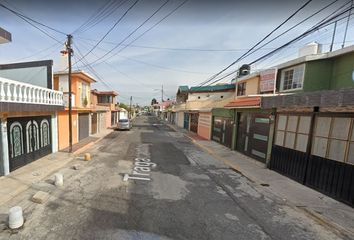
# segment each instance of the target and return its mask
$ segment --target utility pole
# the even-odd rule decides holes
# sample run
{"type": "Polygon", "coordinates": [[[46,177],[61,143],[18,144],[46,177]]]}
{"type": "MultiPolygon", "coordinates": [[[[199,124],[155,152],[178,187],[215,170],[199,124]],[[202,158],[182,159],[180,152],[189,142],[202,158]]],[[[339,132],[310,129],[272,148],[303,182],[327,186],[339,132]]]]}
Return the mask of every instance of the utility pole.
{"type": "Polygon", "coordinates": [[[132,95],[130,98],[130,104],[129,115],[129,119],[131,119],[131,115],[132,105],[132,95]]]}
{"type": "Polygon", "coordinates": [[[69,151],[71,154],[72,150],[72,100],[71,75],[72,68],[71,63],[71,59],[73,51],[73,50],[71,47],[72,39],[72,35],[68,34],[70,35],[67,35],[66,49],[68,56],[68,81],[69,87],[68,85],[69,93],[69,98],[68,96],[69,101],[68,105],[69,109],[69,151]]]}
{"type": "Polygon", "coordinates": [[[161,104],[164,100],[163,99],[163,86],[162,84],[161,93],[161,104]]]}

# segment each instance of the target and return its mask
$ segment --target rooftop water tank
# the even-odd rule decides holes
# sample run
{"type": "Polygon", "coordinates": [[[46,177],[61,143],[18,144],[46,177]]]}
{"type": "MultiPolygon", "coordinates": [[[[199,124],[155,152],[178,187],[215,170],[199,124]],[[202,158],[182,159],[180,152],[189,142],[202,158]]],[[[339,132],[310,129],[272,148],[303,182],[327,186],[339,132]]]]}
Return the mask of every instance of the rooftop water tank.
{"type": "Polygon", "coordinates": [[[318,54],[322,53],[322,45],[316,42],[312,42],[299,49],[299,57],[301,57],[309,55],[318,54]]]}

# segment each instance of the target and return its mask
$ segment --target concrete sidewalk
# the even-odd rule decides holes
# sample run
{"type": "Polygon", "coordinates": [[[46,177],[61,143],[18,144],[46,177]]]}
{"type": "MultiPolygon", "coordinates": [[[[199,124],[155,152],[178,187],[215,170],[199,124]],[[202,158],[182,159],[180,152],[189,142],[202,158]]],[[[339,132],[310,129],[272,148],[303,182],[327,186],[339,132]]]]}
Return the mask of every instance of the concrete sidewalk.
{"type": "Polygon", "coordinates": [[[114,130],[108,129],[100,133],[93,135],[95,141],[92,141],[82,146],[73,153],[72,154],[65,152],[59,152],[51,154],[39,159],[16,170],[10,173],[9,175],[0,177],[0,206],[4,204],[22,192],[28,189],[34,184],[39,182],[63,168],[70,162],[75,159],[75,156],[82,153],[90,147],[102,139],[114,130]]]}
{"type": "Polygon", "coordinates": [[[0,206],[4,204],[11,199],[17,195],[31,187],[32,184],[38,183],[38,182],[52,174],[59,169],[63,167],[73,159],[72,154],[61,152],[56,152],[58,153],[51,154],[35,161],[12,172],[8,175],[0,178],[0,206]]]}
{"type": "Polygon", "coordinates": [[[296,208],[323,225],[328,227],[332,230],[341,234],[347,235],[349,238],[354,239],[354,209],[325,195],[320,193],[294,181],[269,169],[262,163],[230,149],[213,141],[205,140],[199,140],[194,136],[197,134],[189,132],[174,125],[167,124],[173,129],[183,133],[194,142],[194,143],[220,161],[239,172],[264,190],[265,194],[271,195],[283,199],[284,203],[296,208]]]}

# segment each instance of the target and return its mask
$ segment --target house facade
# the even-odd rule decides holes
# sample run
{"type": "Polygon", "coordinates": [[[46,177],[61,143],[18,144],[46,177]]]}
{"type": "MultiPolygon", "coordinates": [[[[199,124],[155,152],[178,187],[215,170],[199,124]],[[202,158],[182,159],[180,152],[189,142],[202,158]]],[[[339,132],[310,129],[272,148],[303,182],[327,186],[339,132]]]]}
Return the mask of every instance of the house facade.
{"type": "Polygon", "coordinates": [[[57,112],[64,110],[63,99],[63,93],[58,91],[53,90],[52,66],[53,62],[50,60],[42,61],[28,62],[0,65],[0,118],[1,122],[0,155],[0,175],[6,175],[10,172],[42,157],[58,150],[57,112]]]}
{"type": "Polygon", "coordinates": [[[110,108],[107,106],[103,106],[98,104],[98,99],[97,90],[91,90],[91,105],[90,120],[91,122],[90,135],[94,135],[94,134],[103,132],[109,125],[107,127],[107,117],[110,121],[110,108]]]}
{"type": "Polygon", "coordinates": [[[189,127],[189,120],[188,116],[186,116],[186,120],[184,116],[189,114],[185,113],[186,103],[186,102],[188,98],[189,87],[187,86],[179,86],[177,92],[176,97],[176,101],[174,109],[176,113],[176,117],[175,122],[176,125],[182,128],[188,129],[189,127]]]}
{"type": "Polygon", "coordinates": [[[105,107],[109,110],[108,111],[106,115],[106,127],[113,127],[117,124],[119,117],[118,115],[119,109],[117,105],[117,98],[118,94],[114,91],[101,91],[93,90],[94,95],[97,96],[97,106],[105,107]]]}
{"type": "Polygon", "coordinates": [[[119,111],[118,120],[123,119],[127,119],[129,118],[128,113],[128,111],[124,108],[119,108],[119,111]]]}
{"type": "Polygon", "coordinates": [[[283,95],[263,98],[262,101],[262,109],[275,109],[275,130],[270,163],[270,168],[295,180],[342,201],[354,206],[354,147],[354,64],[354,45],[332,52],[301,57],[278,66],[278,75],[276,83],[277,91],[283,95]]]}
{"type": "Polygon", "coordinates": [[[12,37],[11,33],[0,27],[0,44],[7,43],[11,42],[12,41],[12,37]]]}
{"type": "MultiPolygon", "coordinates": [[[[92,112],[91,107],[91,84],[97,81],[88,74],[82,71],[73,71],[71,77],[72,101],[72,127],[73,131],[72,140],[73,144],[77,143],[85,138],[89,137],[91,130],[91,122],[90,113],[92,112]]],[[[64,96],[65,109],[58,112],[58,124],[62,130],[64,129],[68,131],[59,131],[58,138],[59,150],[63,150],[69,147],[69,120],[68,97],[69,92],[68,79],[68,73],[64,71],[65,72],[58,72],[54,74],[54,88],[63,92],[64,96]]]]}
{"type": "Polygon", "coordinates": [[[231,148],[262,162],[265,163],[270,160],[270,156],[272,141],[272,109],[261,109],[261,102],[263,97],[265,96],[274,94],[274,83],[276,75],[276,69],[270,69],[265,71],[257,72],[237,78],[235,84],[236,84],[235,99],[225,105],[225,108],[234,111],[233,115],[235,118],[235,130],[233,134],[234,142],[231,148]]]}
{"type": "MultiPolygon", "coordinates": [[[[201,137],[205,139],[215,139],[215,131],[213,130],[213,126],[219,126],[219,118],[213,118],[212,110],[215,108],[220,108],[233,99],[234,96],[235,86],[234,84],[220,84],[220,85],[196,87],[191,87],[188,91],[188,95],[185,104],[182,101],[181,105],[176,108],[176,111],[183,112],[183,127],[188,130],[196,133],[201,137]],[[184,109],[181,109],[181,106],[184,106],[184,109]]],[[[181,123],[178,116],[177,122],[181,123]]]]}

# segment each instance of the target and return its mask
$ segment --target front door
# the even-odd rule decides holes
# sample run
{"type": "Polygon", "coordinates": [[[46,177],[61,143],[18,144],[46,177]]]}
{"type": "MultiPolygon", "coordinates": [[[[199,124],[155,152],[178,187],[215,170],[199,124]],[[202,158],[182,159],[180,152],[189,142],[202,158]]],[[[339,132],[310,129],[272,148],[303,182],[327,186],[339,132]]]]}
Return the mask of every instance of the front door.
{"type": "Polygon", "coordinates": [[[233,118],[214,117],[213,124],[212,135],[212,139],[217,142],[218,142],[227,147],[231,148],[232,143],[233,127],[234,121],[231,119],[233,118]]]}
{"type": "Polygon", "coordinates": [[[270,124],[269,118],[269,114],[253,113],[238,113],[238,126],[236,146],[236,150],[252,157],[262,162],[265,162],[267,153],[270,124]]]}
{"type": "Polygon", "coordinates": [[[50,116],[43,116],[39,117],[34,117],[12,118],[8,118],[8,126],[7,130],[8,136],[9,159],[10,165],[10,171],[12,171],[31,162],[40,158],[52,152],[51,133],[50,116]]]}
{"type": "Polygon", "coordinates": [[[92,115],[91,128],[91,134],[95,134],[97,133],[98,119],[98,115],[97,113],[93,113],[92,115]]]}
{"type": "Polygon", "coordinates": [[[252,149],[250,150],[251,156],[258,160],[265,163],[268,150],[268,141],[269,137],[270,123],[269,114],[254,114],[252,115],[251,124],[251,132],[252,134],[251,139],[251,143],[252,149]]]}
{"type": "Polygon", "coordinates": [[[184,129],[190,130],[189,129],[189,113],[184,113],[184,126],[183,124],[184,129]]]}
{"type": "Polygon", "coordinates": [[[198,122],[199,114],[197,113],[192,113],[191,116],[190,127],[190,131],[197,133],[198,129],[198,122]]]}
{"type": "Polygon", "coordinates": [[[83,139],[88,137],[89,135],[89,114],[87,113],[83,113],[78,115],[79,117],[79,141],[83,139]]]}
{"type": "Polygon", "coordinates": [[[249,135],[251,117],[250,114],[246,113],[239,113],[237,117],[238,117],[238,124],[237,135],[236,146],[236,150],[244,153],[248,153],[249,151],[249,143],[250,133],[249,135]]]}

